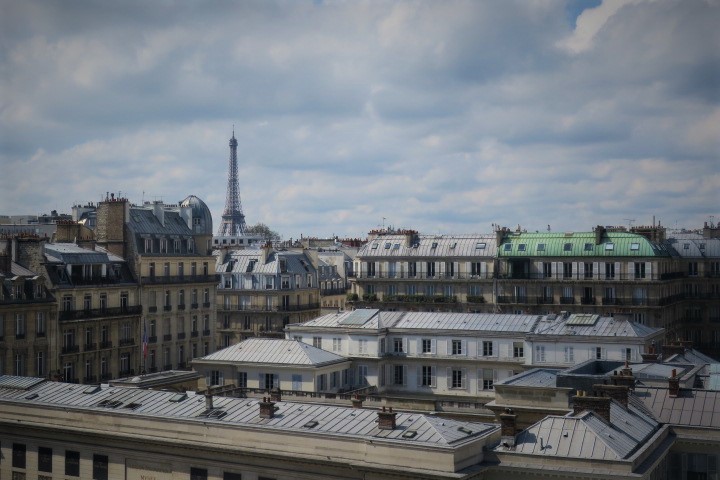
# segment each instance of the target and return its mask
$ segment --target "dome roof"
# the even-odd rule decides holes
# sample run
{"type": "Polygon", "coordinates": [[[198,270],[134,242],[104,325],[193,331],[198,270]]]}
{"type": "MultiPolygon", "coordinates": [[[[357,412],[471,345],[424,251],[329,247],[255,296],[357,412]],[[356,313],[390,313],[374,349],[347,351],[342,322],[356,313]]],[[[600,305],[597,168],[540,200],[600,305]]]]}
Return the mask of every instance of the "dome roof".
{"type": "Polygon", "coordinates": [[[213,235],[213,228],[211,212],[203,200],[196,196],[190,195],[181,202],[180,203],[180,207],[191,207],[193,220],[193,232],[197,234],[209,235],[213,235]]]}

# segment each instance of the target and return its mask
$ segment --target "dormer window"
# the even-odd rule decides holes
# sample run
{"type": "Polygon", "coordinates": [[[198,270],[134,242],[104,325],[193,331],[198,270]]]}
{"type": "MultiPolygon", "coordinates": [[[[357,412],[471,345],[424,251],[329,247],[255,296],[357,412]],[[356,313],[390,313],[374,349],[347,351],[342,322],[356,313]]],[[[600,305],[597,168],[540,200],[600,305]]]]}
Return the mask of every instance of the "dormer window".
{"type": "Polygon", "coordinates": [[[545,251],[546,245],[545,243],[539,243],[537,246],[537,250],[538,252],[542,252],[545,251]]]}
{"type": "Polygon", "coordinates": [[[476,248],[478,250],[484,250],[486,247],[486,242],[480,242],[476,243],[476,248]]]}
{"type": "Polygon", "coordinates": [[[504,246],[504,251],[511,251],[512,249],[512,244],[510,243],[506,243],[504,246]]]}
{"type": "Polygon", "coordinates": [[[390,249],[391,245],[391,242],[387,242],[386,241],[385,246],[384,248],[386,249],[390,249]]]}
{"type": "Polygon", "coordinates": [[[167,253],[167,247],[168,247],[167,243],[167,239],[163,238],[161,238],[160,241],[160,253],[167,253]]]}
{"type": "Polygon", "coordinates": [[[526,249],[526,244],[519,244],[518,247],[518,251],[525,251],[526,249]]]}
{"type": "Polygon", "coordinates": [[[144,241],[144,247],[145,253],[152,253],[152,246],[153,242],[151,238],[145,238],[144,241]]]}
{"type": "Polygon", "coordinates": [[[435,249],[437,248],[438,244],[437,242],[432,242],[431,249],[435,249]]]}
{"type": "Polygon", "coordinates": [[[640,244],[638,243],[631,243],[630,246],[630,250],[633,251],[638,251],[640,246],[640,244]]]}
{"type": "Polygon", "coordinates": [[[593,251],[593,244],[591,243],[585,243],[584,246],[584,251],[593,251]]]}
{"type": "Polygon", "coordinates": [[[563,249],[563,250],[567,252],[572,251],[572,243],[565,243],[563,249]]]}

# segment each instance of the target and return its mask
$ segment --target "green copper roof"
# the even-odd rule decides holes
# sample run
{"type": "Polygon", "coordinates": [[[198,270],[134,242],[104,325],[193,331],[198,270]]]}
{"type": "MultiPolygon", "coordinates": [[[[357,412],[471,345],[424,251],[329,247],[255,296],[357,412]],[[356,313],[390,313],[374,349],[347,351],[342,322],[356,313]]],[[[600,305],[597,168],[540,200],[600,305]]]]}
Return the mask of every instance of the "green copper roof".
{"type": "Polygon", "coordinates": [[[639,234],[620,232],[604,232],[600,244],[596,244],[595,232],[573,232],[569,233],[509,233],[498,247],[498,257],[645,257],[670,256],[663,245],[655,244],[639,234]]]}

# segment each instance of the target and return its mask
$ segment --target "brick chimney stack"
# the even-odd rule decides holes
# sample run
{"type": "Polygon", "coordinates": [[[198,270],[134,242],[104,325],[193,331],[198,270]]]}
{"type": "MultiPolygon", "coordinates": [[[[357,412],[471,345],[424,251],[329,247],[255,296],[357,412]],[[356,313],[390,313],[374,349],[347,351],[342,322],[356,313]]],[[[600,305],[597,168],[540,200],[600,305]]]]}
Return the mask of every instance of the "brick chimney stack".
{"type": "Polygon", "coordinates": [[[260,403],[259,401],[260,409],[259,414],[260,418],[270,419],[274,417],[275,409],[275,403],[271,401],[268,398],[264,397],[260,403]]]}
{"type": "Polygon", "coordinates": [[[281,400],[281,392],[279,388],[275,388],[270,390],[270,395],[269,400],[272,402],[280,402],[281,400]]]}
{"type": "Polygon", "coordinates": [[[590,411],[610,422],[610,409],[611,399],[610,397],[596,396],[586,396],[584,392],[577,392],[580,394],[573,397],[573,414],[577,415],[584,411],[590,411]]]}
{"type": "Polygon", "coordinates": [[[659,361],[659,356],[656,351],[655,343],[653,342],[649,347],[647,353],[642,353],[641,355],[643,363],[655,363],[659,361]]]}
{"type": "Polygon", "coordinates": [[[381,411],[378,412],[378,428],[384,430],[394,430],[396,427],[396,415],[398,414],[392,412],[392,407],[389,407],[389,411],[386,411],[386,407],[383,406],[381,411]]]}
{"type": "Polygon", "coordinates": [[[501,430],[501,441],[504,446],[509,447],[515,447],[515,438],[517,426],[517,421],[516,423],[517,416],[511,408],[506,408],[504,413],[500,414],[501,430]]]}
{"type": "Polygon", "coordinates": [[[595,392],[599,392],[608,397],[617,401],[626,407],[628,406],[629,387],[625,385],[611,385],[597,384],[592,386],[595,392]]]}
{"type": "Polygon", "coordinates": [[[352,405],[352,407],[356,409],[362,409],[363,407],[363,399],[361,398],[357,395],[356,395],[351,399],[352,405]]]}
{"type": "Polygon", "coordinates": [[[677,375],[676,369],[673,369],[671,378],[669,378],[668,383],[669,392],[668,393],[669,397],[675,398],[679,395],[680,389],[680,385],[679,383],[680,379],[677,375]]]}
{"type": "Polygon", "coordinates": [[[626,360],[625,366],[618,372],[616,371],[614,375],[611,376],[611,378],[613,385],[626,387],[630,389],[633,389],[635,385],[635,378],[631,369],[628,362],[626,360]]]}
{"type": "Polygon", "coordinates": [[[208,389],[208,393],[205,394],[205,400],[206,410],[212,410],[213,408],[213,397],[211,393],[210,394],[208,389]]]}

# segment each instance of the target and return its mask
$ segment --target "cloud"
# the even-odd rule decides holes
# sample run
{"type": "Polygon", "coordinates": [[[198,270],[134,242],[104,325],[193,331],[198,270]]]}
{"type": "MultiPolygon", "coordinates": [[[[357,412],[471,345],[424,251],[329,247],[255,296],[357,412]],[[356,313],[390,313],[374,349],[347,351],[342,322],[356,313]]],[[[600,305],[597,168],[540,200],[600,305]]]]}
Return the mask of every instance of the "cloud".
{"type": "Polygon", "coordinates": [[[338,234],[360,237],[383,222],[431,233],[489,232],[492,222],[532,229],[582,230],[597,224],[621,224],[625,217],[648,223],[653,215],[694,228],[717,213],[720,139],[720,32],[720,6],[713,2],[629,0],[594,3],[553,1],[487,3],[462,0],[443,2],[123,2],[112,4],[90,0],[75,0],[58,5],[45,2],[0,0],[3,15],[0,21],[0,214],[68,211],[73,202],[97,201],[104,192],[123,190],[134,202],[157,198],[173,203],[192,193],[206,200],[218,224],[225,202],[229,135],[235,126],[242,202],[248,223],[264,222],[285,236],[338,234]]]}

